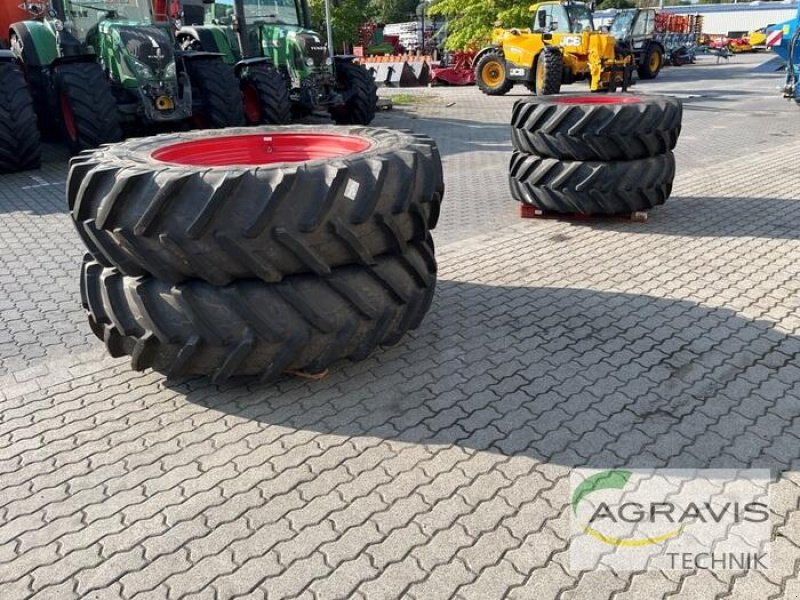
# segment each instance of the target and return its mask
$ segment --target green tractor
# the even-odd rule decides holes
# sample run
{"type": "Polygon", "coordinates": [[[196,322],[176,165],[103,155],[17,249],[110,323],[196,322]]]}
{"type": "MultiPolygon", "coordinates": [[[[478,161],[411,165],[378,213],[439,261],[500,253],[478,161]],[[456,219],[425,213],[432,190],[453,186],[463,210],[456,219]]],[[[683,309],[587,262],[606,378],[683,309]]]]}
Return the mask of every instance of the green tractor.
{"type": "Polygon", "coordinates": [[[171,23],[155,21],[150,0],[54,0],[47,12],[36,19],[13,23],[9,33],[11,51],[22,64],[31,89],[41,132],[51,137],[60,132],[73,153],[122,139],[123,127],[139,129],[142,125],[175,128],[191,124],[202,127],[224,127],[244,124],[241,96],[233,72],[217,54],[177,50],[171,23]]]}
{"type": "Polygon", "coordinates": [[[327,110],[337,124],[367,125],[373,120],[377,107],[377,89],[374,79],[364,67],[356,63],[352,55],[335,55],[321,35],[311,29],[307,0],[203,0],[204,10],[192,19],[190,5],[184,4],[184,18],[188,23],[178,31],[180,47],[222,54],[226,62],[233,65],[241,83],[247,119],[251,122],[284,123],[293,117],[302,117],[318,110],[327,110]],[[255,66],[260,70],[269,70],[271,75],[253,76],[255,66]],[[268,68],[262,63],[266,59],[268,68]]]}

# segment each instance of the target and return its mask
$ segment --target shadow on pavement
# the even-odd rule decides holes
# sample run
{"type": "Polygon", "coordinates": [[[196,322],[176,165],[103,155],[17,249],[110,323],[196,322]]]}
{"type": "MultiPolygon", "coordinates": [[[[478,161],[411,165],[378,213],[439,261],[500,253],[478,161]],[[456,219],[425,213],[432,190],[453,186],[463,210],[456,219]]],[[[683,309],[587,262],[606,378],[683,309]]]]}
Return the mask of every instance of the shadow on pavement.
{"type": "Polygon", "coordinates": [[[203,378],[168,385],[192,401],[238,418],[256,421],[268,426],[343,436],[374,437],[400,442],[459,446],[467,450],[528,456],[536,460],[571,466],[703,467],[797,469],[800,450],[800,369],[796,365],[800,340],[775,329],[770,322],[748,320],[727,309],[710,308],[690,302],[635,295],[576,289],[493,286],[442,280],[433,309],[422,326],[398,347],[379,352],[363,363],[341,363],[321,382],[286,379],[266,386],[243,380],[215,388],[203,378]]]}

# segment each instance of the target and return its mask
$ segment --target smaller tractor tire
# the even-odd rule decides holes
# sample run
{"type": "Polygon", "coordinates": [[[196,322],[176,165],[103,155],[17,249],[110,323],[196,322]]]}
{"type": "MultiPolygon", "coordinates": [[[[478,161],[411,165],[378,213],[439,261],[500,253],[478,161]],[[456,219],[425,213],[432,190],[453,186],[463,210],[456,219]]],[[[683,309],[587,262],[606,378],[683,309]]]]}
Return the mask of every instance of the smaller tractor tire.
{"type": "Polygon", "coordinates": [[[120,114],[107,76],[99,64],[92,62],[65,63],[56,67],[54,76],[56,97],[59,109],[59,116],[67,146],[73,154],[105,144],[117,142],[123,139],[120,114]]]}
{"type": "Polygon", "coordinates": [[[512,113],[512,139],[515,149],[524,153],[565,160],[611,161],[647,158],[673,150],[681,132],[682,106],[680,100],[666,96],[638,96],[627,94],[607,94],[609,95],[535,97],[517,100],[512,113]]]}
{"type": "Polygon", "coordinates": [[[514,152],[510,164],[510,185],[513,199],[546,211],[565,214],[604,215],[627,214],[647,210],[664,203],[671,193],[675,170],[675,160],[671,151],[659,156],[631,161],[609,161],[605,162],[583,161],[566,161],[514,152]]]}
{"type": "Polygon", "coordinates": [[[262,66],[248,67],[246,72],[240,77],[240,85],[243,97],[245,117],[249,125],[268,124],[277,125],[290,123],[292,107],[287,84],[280,72],[272,66],[262,66]]]}
{"type": "Polygon", "coordinates": [[[637,73],[640,79],[645,80],[655,79],[663,66],[665,60],[663,48],[659,44],[651,43],[642,55],[640,64],[637,68],[637,73]]]}
{"type": "Polygon", "coordinates": [[[477,86],[484,94],[491,95],[505,95],[513,88],[514,82],[508,78],[506,63],[502,51],[498,50],[487,53],[480,57],[475,65],[475,77],[477,86]]]}
{"type": "Polygon", "coordinates": [[[409,245],[404,253],[379,256],[371,266],[353,265],[336,268],[325,278],[311,274],[295,275],[273,284],[251,279],[221,287],[195,280],[174,286],[151,277],[131,278],[95,262],[89,254],[84,259],[81,280],[81,296],[93,332],[104,341],[112,357],[130,355],[134,370],[152,368],[173,377],[209,374],[217,382],[233,376],[258,375],[267,381],[290,369],[320,372],[339,359],[364,360],[376,347],[395,345],[407,331],[417,328],[430,307],[436,283],[436,263],[431,246],[422,241],[409,245]]]}
{"type": "Polygon", "coordinates": [[[563,57],[561,53],[558,49],[547,46],[541,52],[536,62],[535,81],[535,92],[537,96],[541,96],[554,95],[559,93],[561,88],[563,73],[563,57]]]}
{"type": "Polygon", "coordinates": [[[360,125],[365,126],[371,123],[377,111],[378,96],[376,83],[372,75],[364,66],[350,62],[341,62],[336,65],[337,88],[341,91],[350,95],[343,106],[332,107],[329,111],[334,122],[340,125],[360,125]]]}
{"type": "Polygon", "coordinates": [[[0,173],[5,173],[39,168],[41,161],[41,153],[40,136],[32,97],[22,71],[15,61],[0,62],[0,173]]]}
{"type": "Polygon", "coordinates": [[[402,251],[410,241],[424,240],[437,221],[444,188],[441,160],[435,143],[429,138],[402,131],[375,128],[297,125],[231,129],[219,134],[198,131],[135,139],[79,156],[72,161],[67,183],[68,206],[78,231],[95,259],[132,277],[149,273],[171,284],[198,278],[219,286],[249,277],[275,283],[294,273],[329,274],[334,267],[355,263],[369,265],[381,254],[402,251]]]}
{"type": "Polygon", "coordinates": [[[227,65],[215,56],[214,58],[197,58],[187,61],[187,70],[191,84],[193,97],[193,119],[196,126],[202,129],[215,129],[245,125],[245,113],[238,81],[231,66],[227,65]]]}

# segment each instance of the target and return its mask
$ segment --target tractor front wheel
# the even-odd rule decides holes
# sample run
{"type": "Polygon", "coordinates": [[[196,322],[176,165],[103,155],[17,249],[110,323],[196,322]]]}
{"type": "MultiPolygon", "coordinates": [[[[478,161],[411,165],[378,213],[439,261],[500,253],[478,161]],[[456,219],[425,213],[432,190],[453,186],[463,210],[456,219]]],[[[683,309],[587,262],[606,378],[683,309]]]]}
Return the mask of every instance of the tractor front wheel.
{"type": "Polygon", "coordinates": [[[249,68],[241,78],[240,84],[244,105],[244,113],[248,125],[269,124],[288,124],[291,120],[291,112],[292,108],[287,84],[280,72],[271,66],[260,66],[249,68]]]}
{"type": "Polygon", "coordinates": [[[57,67],[55,74],[56,99],[60,120],[67,145],[71,153],[76,154],[85,149],[97,147],[103,144],[120,141],[123,136],[118,108],[109,82],[101,66],[96,63],[80,62],[65,64],[57,67]]]}
{"type": "Polygon", "coordinates": [[[563,57],[559,51],[546,46],[540,54],[536,63],[535,80],[535,85],[536,95],[541,96],[558,94],[562,83],[563,67],[563,57]]]}
{"type": "Polygon", "coordinates": [[[477,86],[484,94],[491,95],[504,95],[510,91],[514,85],[507,75],[506,63],[501,51],[493,51],[482,56],[477,62],[475,68],[475,73],[477,86]]]}
{"type": "Polygon", "coordinates": [[[643,80],[655,79],[660,71],[664,63],[664,57],[663,52],[657,44],[651,44],[647,49],[643,55],[637,70],[639,78],[643,80]]]}
{"type": "Polygon", "coordinates": [[[187,69],[192,88],[193,100],[193,119],[196,126],[203,129],[214,129],[245,125],[244,108],[238,83],[232,67],[217,59],[195,59],[187,62],[187,69]]]}
{"type": "Polygon", "coordinates": [[[6,118],[0,119],[0,173],[39,168],[40,164],[40,137],[32,98],[23,74],[18,65],[13,62],[0,63],[0,114],[6,118]]]}
{"type": "Polygon", "coordinates": [[[340,90],[352,93],[344,105],[331,108],[330,113],[334,121],[340,125],[369,125],[374,118],[377,108],[377,88],[374,78],[363,66],[352,63],[341,63],[336,66],[337,83],[340,90]]]}

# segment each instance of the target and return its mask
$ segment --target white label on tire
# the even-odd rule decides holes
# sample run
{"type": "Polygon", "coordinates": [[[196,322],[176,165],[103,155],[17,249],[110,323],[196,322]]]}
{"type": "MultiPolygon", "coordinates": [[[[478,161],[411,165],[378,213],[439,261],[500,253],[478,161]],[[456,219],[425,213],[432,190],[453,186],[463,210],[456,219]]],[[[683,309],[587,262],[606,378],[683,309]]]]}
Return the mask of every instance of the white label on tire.
{"type": "Polygon", "coordinates": [[[351,201],[355,201],[357,196],[360,185],[356,180],[350,179],[345,190],[345,197],[351,200],[351,201]]]}

